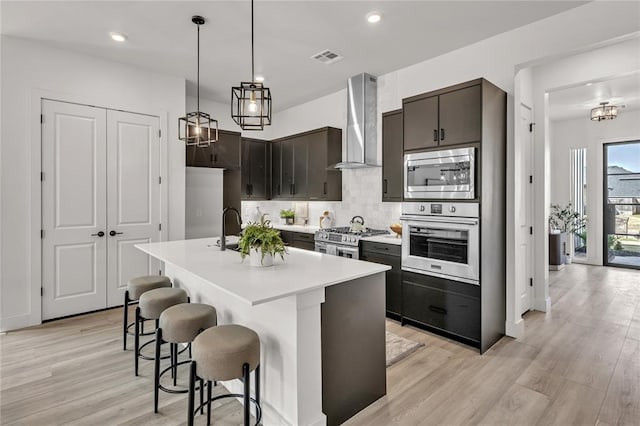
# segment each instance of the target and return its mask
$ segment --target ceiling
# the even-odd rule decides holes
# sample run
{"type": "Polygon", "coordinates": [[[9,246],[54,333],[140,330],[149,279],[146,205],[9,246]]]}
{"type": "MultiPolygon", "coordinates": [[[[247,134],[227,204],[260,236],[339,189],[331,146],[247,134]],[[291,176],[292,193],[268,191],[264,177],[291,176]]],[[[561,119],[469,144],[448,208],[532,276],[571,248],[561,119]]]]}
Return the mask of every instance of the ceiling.
{"type": "MultiPolygon", "coordinates": [[[[256,73],[266,76],[265,85],[272,90],[275,112],[342,89],[348,77],[363,72],[380,75],[402,68],[581,5],[583,1],[270,1],[257,0],[255,6],[255,49],[256,73]],[[344,59],[328,66],[309,58],[326,48],[343,55],[344,59]],[[380,11],[383,16],[381,23],[371,25],[364,18],[372,10],[380,11]]],[[[154,70],[187,79],[187,94],[195,95],[196,65],[196,27],[191,22],[191,15],[200,14],[209,21],[201,28],[201,97],[228,103],[231,86],[250,79],[250,1],[235,0],[199,2],[185,1],[1,1],[1,33],[47,43],[57,47],[154,70]],[[127,43],[116,43],[108,36],[113,30],[128,35],[127,43]]]]}
{"type": "Polygon", "coordinates": [[[627,111],[640,109],[640,73],[634,73],[606,80],[586,83],[573,87],[551,92],[549,96],[549,120],[564,120],[583,117],[587,120],[590,116],[590,110],[604,101],[614,105],[624,105],[625,107],[618,110],[618,114],[623,114],[627,111]]]}

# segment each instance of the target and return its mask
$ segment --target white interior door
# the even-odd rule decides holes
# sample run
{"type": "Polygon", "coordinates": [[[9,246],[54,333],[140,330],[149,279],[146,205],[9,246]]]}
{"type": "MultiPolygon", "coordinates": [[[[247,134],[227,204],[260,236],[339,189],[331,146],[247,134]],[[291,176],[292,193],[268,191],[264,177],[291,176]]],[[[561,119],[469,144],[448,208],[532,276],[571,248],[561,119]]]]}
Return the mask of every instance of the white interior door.
{"type": "Polygon", "coordinates": [[[155,117],[118,111],[107,110],[107,213],[108,264],[107,283],[107,307],[121,305],[127,281],[133,277],[159,273],[160,266],[158,261],[135,248],[135,244],[158,241],[160,236],[160,167],[159,119],[155,117]]]}
{"type": "Polygon", "coordinates": [[[533,269],[533,238],[532,234],[533,218],[532,212],[533,202],[533,186],[532,182],[533,170],[533,152],[532,111],[524,105],[520,105],[520,111],[518,131],[520,135],[521,144],[520,159],[520,168],[521,172],[520,179],[522,183],[520,193],[516,192],[516,208],[520,210],[515,216],[522,219],[516,231],[518,235],[518,258],[520,262],[516,269],[517,290],[520,298],[521,314],[533,308],[533,289],[532,285],[533,269]]]}
{"type": "Polygon", "coordinates": [[[42,100],[43,121],[42,130],[42,227],[43,231],[42,250],[42,284],[43,288],[42,309],[43,320],[104,308],[106,297],[106,260],[107,240],[106,235],[98,236],[99,232],[106,233],[106,110],[98,108],[53,101],[42,100]]]}

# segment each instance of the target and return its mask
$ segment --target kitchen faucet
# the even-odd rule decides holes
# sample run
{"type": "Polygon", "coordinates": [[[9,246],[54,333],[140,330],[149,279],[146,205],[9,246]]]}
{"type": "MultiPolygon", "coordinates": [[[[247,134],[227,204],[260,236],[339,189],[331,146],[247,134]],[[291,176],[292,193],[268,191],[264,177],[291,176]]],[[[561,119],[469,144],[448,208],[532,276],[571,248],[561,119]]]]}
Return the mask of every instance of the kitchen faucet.
{"type": "Polygon", "coordinates": [[[237,209],[233,207],[228,207],[223,209],[222,220],[222,230],[220,240],[220,250],[225,252],[226,248],[226,242],[225,227],[226,215],[229,211],[233,211],[235,214],[238,222],[238,226],[242,224],[241,216],[237,209]]]}

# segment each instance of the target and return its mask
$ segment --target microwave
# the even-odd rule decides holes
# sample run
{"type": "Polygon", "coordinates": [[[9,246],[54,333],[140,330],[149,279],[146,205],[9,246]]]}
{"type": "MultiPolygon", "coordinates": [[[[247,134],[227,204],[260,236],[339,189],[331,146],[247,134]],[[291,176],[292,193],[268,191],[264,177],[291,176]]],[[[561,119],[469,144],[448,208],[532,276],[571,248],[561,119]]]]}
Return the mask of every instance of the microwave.
{"type": "Polygon", "coordinates": [[[462,148],[405,154],[404,159],[404,199],[475,199],[475,147],[462,148]]]}

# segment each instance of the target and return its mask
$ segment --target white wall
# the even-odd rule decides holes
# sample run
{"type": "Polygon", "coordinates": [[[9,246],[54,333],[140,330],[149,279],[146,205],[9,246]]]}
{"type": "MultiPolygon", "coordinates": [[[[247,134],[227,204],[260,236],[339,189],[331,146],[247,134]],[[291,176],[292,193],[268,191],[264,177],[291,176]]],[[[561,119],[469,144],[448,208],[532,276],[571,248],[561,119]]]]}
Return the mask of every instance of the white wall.
{"type": "Polygon", "coordinates": [[[550,180],[551,184],[550,203],[565,205],[570,202],[570,149],[587,148],[587,215],[589,219],[587,224],[588,242],[586,263],[597,265],[603,265],[603,173],[604,169],[603,158],[603,143],[640,140],[640,110],[633,110],[629,111],[621,110],[616,120],[597,122],[589,120],[588,116],[575,119],[550,122],[550,135],[551,169],[550,180]]]}
{"type": "Polygon", "coordinates": [[[71,52],[24,40],[2,36],[1,69],[2,108],[1,151],[1,191],[2,215],[1,220],[0,329],[7,330],[40,323],[40,274],[37,268],[39,253],[39,198],[32,198],[39,185],[39,94],[45,94],[52,98],[116,109],[159,115],[164,126],[163,141],[166,145],[163,167],[166,173],[164,181],[168,186],[168,217],[164,218],[168,239],[184,238],[184,186],[185,182],[184,146],[177,138],[177,118],[185,112],[185,83],[183,79],[71,52]]]}
{"type": "MultiPolygon", "coordinates": [[[[640,4],[636,2],[608,2],[596,1],[523,27],[490,38],[429,60],[380,76],[378,80],[378,113],[401,108],[403,98],[477,78],[484,77],[504,90],[509,94],[508,127],[508,158],[513,162],[515,150],[513,126],[514,92],[514,78],[517,70],[527,68],[522,65],[548,58],[558,58],[601,42],[630,34],[640,30],[640,22],[637,18],[640,11],[640,4]]],[[[300,106],[291,108],[274,115],[273,136],[283,136],[290,133],[327,125],[346,128],[345,95],[341,91],[300,106]]],[[[542,188],[540,202],[543,207],[536,218],[536,233],[546,235],[546,211],[544,206],[548,204],[544,188],[549,183],[546,176],[544,140],[535,140],[539,146],[536,175],[541,174],[537,184],[542,188]]],[[[542,236],[536,245],[537,273],[542,278],[535,281],[545,282],[548,276],[545,263],[546,239],[542,236]]],[[[520,322],[520,315],[516,313],[513,273],[507,283],[509,298],[507,302],[509,316],[506,323],[520,322]]],[[[537,112],[538,104],[544,104],[535,95],[539,89],[531,86],[531,77],[527,75],[528,87],[523,90],[519,98],[531,101],[537,112]]],[[[548,287],[543,286],[539,309],[547,310],[548,287]]],[[[371,179],[379,183],[367,189],[370,194],[381,194],[380,178],[371,179]]],[[[519,172],[512,163],[508,168],[508,181],[512,182],[519,172]]],[[[353,181],[357,182],[356,172],[346,170],[343,174],[343,182],[349,182],[353,172],[353,181]]],[[[513,217],[513,203],[507,208],[515,227],[519,218],[513,217]]],[[[512,237],[507,243],[507,251],[515,250],[515,242],[512,237]]],[[[572,70],[565,70],[567,80],[573,80],[572,70]]],[[[509,185],[510,191],[518,191],[515,186],[509,185]]],[[[513,194],[508,194],[508,201],[513,202],[513,194]]],[[[372,173],[381,173],[379,169],[370,169],[372,173]]],[[[586,64],[587,71],[594,64],[586,64]]]]}

